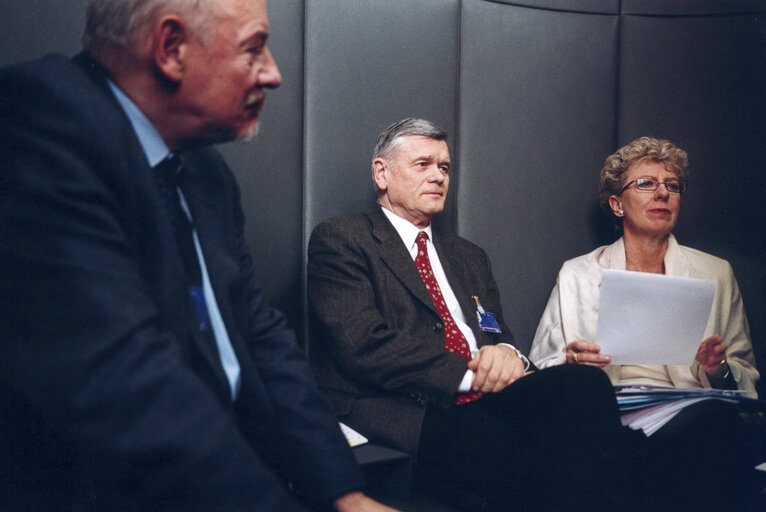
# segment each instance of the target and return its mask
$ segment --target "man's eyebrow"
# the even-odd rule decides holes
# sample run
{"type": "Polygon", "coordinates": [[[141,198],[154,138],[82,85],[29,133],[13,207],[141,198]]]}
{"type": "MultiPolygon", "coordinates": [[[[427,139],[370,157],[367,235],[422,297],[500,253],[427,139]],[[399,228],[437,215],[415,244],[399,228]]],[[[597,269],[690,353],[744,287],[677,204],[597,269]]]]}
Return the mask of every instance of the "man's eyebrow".
{"type": "Polygon", "coordinates": [[[241,42],[240,46],[244,47],[256,45],[257,46],[261,46],[265,45],[269,37],[269,32],[265,30],[259,30],[246,38],[241,42]]]}
{"type": "Polygon", "coordinates": [[[447,159],[441,160],[437,158],[437,156],[429,154],[424,155],[420,155],[415,157],[410,160],[410,163],[413,164],[422,161],[435,161],[439,165],[444,165],[451,166],[451,160],[447,159]]]}

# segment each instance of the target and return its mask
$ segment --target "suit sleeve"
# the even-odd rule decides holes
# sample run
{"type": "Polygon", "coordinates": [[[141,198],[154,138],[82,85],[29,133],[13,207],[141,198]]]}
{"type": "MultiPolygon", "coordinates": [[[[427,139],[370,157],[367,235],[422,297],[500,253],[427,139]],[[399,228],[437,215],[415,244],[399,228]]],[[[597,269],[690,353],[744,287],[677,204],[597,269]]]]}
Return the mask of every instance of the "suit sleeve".
{"type": "MultiPolygon", "coordinates": [[[[310,369],[304,350],[300,348],[293,332],[287,328],[284,316],[264,303],[260,287],[254,275],[253,263],[244,241],[244,217],[239,206],[238,191],[232,179],[232,188],[235,192],[234,201],[241,269],[244,279],[249,307],[249,353],[269,394],[279,422],[278,431],[269,433],[279,435],[279,468],[315,502],[326,504],[345,493],[361,489],[364,484],[355,459],[339,427],[337,417],[317,387],[310,369]]],[[[258,417],[249,419],[258,423],[258,417]]]]}
{"type": "Polygon", "coordinates": [[[0,269],[0,410],[11,396],[24,410],[3,411],[4,424],[17,423],[17,432],[32,424],[42,423],[77,454],[72,460],[61,460],[61,471],[81,472],[91,478],[105,508],[123,509],[216,510],[304,510],[240,432],[230,406],[223,404],[191,366],[186,347],[164,327],[149,291],[154,284],[144,279],[125,210],[146,208],[146,204],[132,204],[127,182],[120,185],[117,164],[106,159],[106,149],[132,143],[122,132],[89,122],[94,109],[102,109],[119,123],[119,113],[96,101],[84,105],[59,102],[57,98],[73,90],[84,97],[94,94],[65,73],[59,73],[56,94],[35,80],[42,72],[33,72],[28,80],[0,74],[0,156],[0,269]]]}
{"type": "Polygon", "coordinates": [[[312,341],[322,345],[345,374],[355,381],[376,389],[382,389],[414,397],[424,395],[433,396],[440,404],[450,404],[467,367],[465,358],[443,351],[443,333],[430,330],[434,320],[429,317],[416,317],[425,314],[422,307],[410,307],[386,296],[397,292],[387,289],[381,275],[374,276],[373,266],[379,267],[383,263],[370,261],[377,256],[369,253],[346,232],[333,223],[325,221],[316,227],[310,239],[308,262],[308,292],[310,308],[317,328],[312,341]],[[401,323],[417,326],[410,329],[391,324],[398,315],[401,323]],[[435,336],[442,344],[434,343],[435,336]]]}

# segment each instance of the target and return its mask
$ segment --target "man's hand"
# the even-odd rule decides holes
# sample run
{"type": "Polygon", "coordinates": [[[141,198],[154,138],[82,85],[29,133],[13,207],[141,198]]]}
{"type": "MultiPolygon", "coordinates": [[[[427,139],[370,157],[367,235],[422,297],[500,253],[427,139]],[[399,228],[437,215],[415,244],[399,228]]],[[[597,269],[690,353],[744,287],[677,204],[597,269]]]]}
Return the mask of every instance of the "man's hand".
{"type": "Polygon", "coordinates": [[[726,352],[727,346],[719,335],[714,335],[701,342],[695,358],[700,364],[701,369],[710,377],[716,379],[722,378],[728,370],[728,366],[726,362],[726,352]]]}
{"type": "Polygon", "coordinates": [[[346,494],[337,499],[334,503],[335,510],[339,512],[398,512],[397,510],[382,504],[368,497],[359,491],[346,494]]]}
{"type": "Polygon", "coordinates": [[[608,365],[612,358],[608,355],[600,353],[600,346],[594,343],[585,341],[575,341],[568,343],[567,348],[566,359],[568,364],[579,364],[599,367],[602,368],[608,365]]]}
{"type": "Polygon", "coordinates": [[[525,364],[517,355],[513,349],[505,345],[499,344],[482,347],[468,364],[468,368],[475,372],[472,384],[472,390],[476,392],[489,393],[497,393],[518,379],[524,376],[525,364]]]}

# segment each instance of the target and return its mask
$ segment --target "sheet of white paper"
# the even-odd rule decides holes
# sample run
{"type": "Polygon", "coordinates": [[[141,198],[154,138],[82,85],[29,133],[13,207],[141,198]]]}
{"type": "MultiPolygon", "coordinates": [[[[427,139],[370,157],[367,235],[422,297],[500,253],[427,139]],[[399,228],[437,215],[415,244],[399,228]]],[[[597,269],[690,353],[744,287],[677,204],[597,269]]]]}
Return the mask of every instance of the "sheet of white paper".
{"type": "Polygon", "coordinates": [[[716,285],[715,281],[710,281],[638,272],[603,269],[602,276],[596,341],[601,347],[601,352],[612,357],[611,364],[690,365],[693,361],[705,330],[712,306],[716,285]]]}

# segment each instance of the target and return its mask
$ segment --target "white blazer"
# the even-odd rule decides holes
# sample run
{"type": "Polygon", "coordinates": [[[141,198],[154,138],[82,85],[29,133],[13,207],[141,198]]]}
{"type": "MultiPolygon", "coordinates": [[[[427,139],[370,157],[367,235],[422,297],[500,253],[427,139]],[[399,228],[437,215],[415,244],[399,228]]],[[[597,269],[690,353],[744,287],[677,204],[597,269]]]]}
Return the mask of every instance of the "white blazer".
{"type": "MultiPolygon", "coordinates": [[[[537,329],[530,352],[530,357],[538,367],[543,368],[566,363],[566,344],[579,340],[595,342],[597,323],[601,269],[625,270],[626,260],[624,244],[621,238],[611,245],[600,247],[590,253],[565,262],[561,269],[556,283],[537,329]]],[[[703,338],[718,334],[728,346],[727,357],[732,375],[740,389],[745,390],[747,396],[756,397],[755,385],[759,378],[751,343],[748,324],[740,292],[730,264],[725,260],[694,249],[679,245],[671,234],[664,259],[666,275],[714,280],[717,284],[713,305],[703,338]]],[[[691,366],[667,366],[668,372],[675,387],[712,387],[704,371],[700,371],[699,363],[695,361],[691,366]]],[[[620,384],[622,367],[609,365],[605,369],[613,384],[620,384]]]]}

